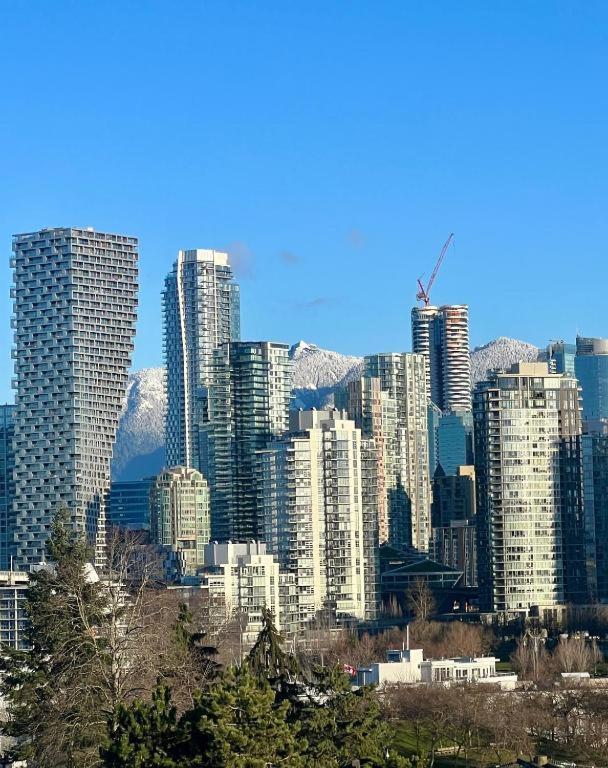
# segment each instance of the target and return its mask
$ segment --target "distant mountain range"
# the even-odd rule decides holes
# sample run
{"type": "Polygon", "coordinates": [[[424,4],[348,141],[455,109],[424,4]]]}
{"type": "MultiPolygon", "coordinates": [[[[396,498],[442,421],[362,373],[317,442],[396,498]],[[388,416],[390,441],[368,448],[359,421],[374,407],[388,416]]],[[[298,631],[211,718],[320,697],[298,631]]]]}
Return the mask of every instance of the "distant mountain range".
{"type": "MultiPolygon", "coordinates": [[[[148,368],[132,373],[129,378],[126,402],[121,418],[114,454],[113,477],[117,480],[131,480],[155,474],[165,465],[165,454],[163,441],[165,400],[163,368],[148,368]]],[[[301,341],[290,348],[290,357],[294,362],[293,383],[294,407],[299,408],[321,407],[332,402],[335,390],[358,377],[362,372],[363,358],[322,349],[311,343],[301,341]]],[[[537,360],[542,353],[537,347],[525,342],[505,337],[501,337],[471,351],[472,383],[484,379],[489,369],[506,367],[515,362],[537,360]]]]}

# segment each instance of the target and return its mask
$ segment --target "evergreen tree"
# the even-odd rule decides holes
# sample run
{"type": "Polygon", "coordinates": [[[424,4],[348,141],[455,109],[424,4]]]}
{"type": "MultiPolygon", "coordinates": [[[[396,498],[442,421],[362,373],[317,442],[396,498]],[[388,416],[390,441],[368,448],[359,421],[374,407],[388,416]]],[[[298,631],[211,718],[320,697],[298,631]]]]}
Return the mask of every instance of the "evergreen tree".
{"type": "Polygon", "coordinates": [[[185,764],[180,761],[179,753],[185,738],[184,732],[177,722],[176,707],[172,704],[169,688],[159,685],[153,693],[151,702],[147,703],[137,700],[129,706],[121,705],[111,725],[112,739],[109,748],[102,748],[101,753],[104,768],[178,768],[185,764]]]}
{"type": "Polygon", "coordinates": [[[294,707],[294,716],[301,724],[301,732],[307,743],[307,755],[310,766],[321,768],[340,768],[357,764],[362,767],[405,766],[409,763],[395,754],[391,747],[392,731],[382,717],[376,694],[372,688],[364,687],[352,692],[348,677],[335,667],[316,669],[315,680],[310,683],[304,700],[300,699],[300,706],[294,707]]]}
{"type": "Polygon", "coordinates": [[[106,604],[101,585],[86,572],[91,553],[83,539],[72,531],[67,511],[61,511],[54,522],[47,549],[50,562],[31,574],[26,603],[28,622],[24,633],[29,651],[18,651],[5,648],[0,661],[1,677],[0,691],[8,704],[10,719],[3,731],[17,741],[12,755],[17,759],[26,759],[38,768],[76,768],[93,765],[105,733],[105,717],[100,710],[98,670],[98,630],[104,620],[106,604]]]}
{"type": "Polygon", "coordinates": [[[291,699],[297,695],[301,686],[298,681],[301,671],[295,657],[287,653],[283,649],[284,640],[274,623],[271,611],[264,609],[262,613],[262,628],[254,645],[246,658],[246,664],[257,678],[266,680],[277,694],[279,701],[291,699]]]}
{"type": "Polygon", "coordinates": [[[193,614],[186,603],[180,603],[179,611],[174,630],[177,648],[189,654],[203,681],[211,680],[221,668],[216,659],[218,652],[216,647],[205,643],[206,633],[195,629],[193,623],[193,614]]]}
{"type": "Polygon", "coordinates": [[[286,721],[289,707],[289,702],[276,703],[276,695],[266,680],[254,677],[247,664],[239,668],[231,668],[206,691],[202,693],[194,709],[183,717],[183,728],[189,735],[187,754],[191,761],[188,766],[208,765],[217,768],[268,768],[281,765],[285,768],[304,768],[308,765],[304,755],[306,744],[301,738],[299,725],[286,721]]]}

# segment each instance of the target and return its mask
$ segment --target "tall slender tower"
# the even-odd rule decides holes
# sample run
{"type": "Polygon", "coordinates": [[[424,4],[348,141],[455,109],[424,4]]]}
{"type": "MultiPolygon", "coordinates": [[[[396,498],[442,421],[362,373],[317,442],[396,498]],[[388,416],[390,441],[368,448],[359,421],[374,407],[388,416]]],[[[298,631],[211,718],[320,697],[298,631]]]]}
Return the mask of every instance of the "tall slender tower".
{"type": "Polygon", "coordinates": [[[179,250],[172,271],[166,276],[163,294],[163,308],[167,403],[165,431],[166,435],[167,466],[181,465],[201,469],[198,443],[199,431],[207,419],[207,396],[212,374],[213,352],[222,344],[238,340],[240,336],[240,301],[239,286],[234,282],[228,254],[209,249],[179,250]]]}
{"type": "Polygon", "coordinates": [[[471,411],[471,380],[468,319],[468,307],[464,305],[446,305],[441,307],[426,306],[412,308],[412,344],[413,352],[424,355],[427,362],[427,392],[429,399],[443,411],[464,410],[471,411]]]}
{"type": "Polygon", "coordinates": [[[42,560],[53,517],[61,506],[67,508],[74,528],[86,535],[89,542],[96,547],[96,561],[103,561],[105,538],[105,499],[110,483],[110,463],[131,360],[136,320],[138,239],[89,229],[58,228],[17,235],[13,238],[15,358],[16,401],[14,415],[15,477],[15,545],[17,562],[23,569],[42,560]]]}

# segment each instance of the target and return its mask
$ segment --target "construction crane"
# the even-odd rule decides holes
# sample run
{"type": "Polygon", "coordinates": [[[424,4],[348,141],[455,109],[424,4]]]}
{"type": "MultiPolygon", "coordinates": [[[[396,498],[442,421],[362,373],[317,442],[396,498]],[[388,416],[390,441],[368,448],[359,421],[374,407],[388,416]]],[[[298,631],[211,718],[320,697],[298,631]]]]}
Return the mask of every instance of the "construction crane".
{"type": "Polygon", "coordinates": [[[436,278],[446,253],[455,233],[451,233],[443,246],[436,264],[425,290],[420,277],[417,281],[418,285],[418,291],[416,295],[416,299],[423,302],[425,306],[429,306],[430,302],[430,290],[436,278]]]}

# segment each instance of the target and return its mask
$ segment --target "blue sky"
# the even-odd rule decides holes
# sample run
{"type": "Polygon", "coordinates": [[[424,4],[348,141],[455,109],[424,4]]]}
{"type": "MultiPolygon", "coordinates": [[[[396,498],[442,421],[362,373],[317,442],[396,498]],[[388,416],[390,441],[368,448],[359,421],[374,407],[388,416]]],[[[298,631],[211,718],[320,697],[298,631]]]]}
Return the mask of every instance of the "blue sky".
{"type": "Polygon", "coordinates": [[[4,362],[0,396],[10,398],[10,235],[46,226],[87,225],[140,237],[140,314],[134,368],[156,365],[162,360],[160,289],[178,248],[209,247],[234,251],[241,276],[243,338],[266,338],[293,343],[301,338],[347,353],[410,349],[409,316],[419,274],[429,275],[448,232],[457,234],[433,293],[434,302],[469,303],[473,345],[506,334],[540,344],[577,334],[608,335],[605,299],[608,276],[606,214],[608,195],[608,4],[596,2],[332,2],[328,1],[172,2],[116,0],[3,0],[0,7],[0,240],[5,254],[0,267],[0,353],[4,362]]]}

